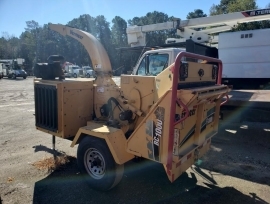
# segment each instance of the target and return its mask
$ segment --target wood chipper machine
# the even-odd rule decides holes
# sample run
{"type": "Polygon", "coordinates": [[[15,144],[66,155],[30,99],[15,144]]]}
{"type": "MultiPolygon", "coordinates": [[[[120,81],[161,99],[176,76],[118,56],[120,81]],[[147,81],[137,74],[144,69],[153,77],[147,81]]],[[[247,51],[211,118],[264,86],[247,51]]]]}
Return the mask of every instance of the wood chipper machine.
{"type": "Polygon", "coordinates": [[[125,163],[136,157],[141,157],[162,164],[170,181],[174,181],[193,164],[209,150],[212,138],[218,131],[220,107],[223,97],[227,95],[230,90],[228,86],[221,84],[222,64],[220,60],[185,52],[180,52],[173,63],[156,76],[121,75],[120,87],[112,79],[112,71],[110,62],[107,54],[101,43],[90,34],[80,30],[57,24],[50,24],[49,27],[63,35],[69,35],[83,44],[88,52],[96,74],[96,79],[72,79],[68,80],[62,79],[59,62],[55,61],[50,64],[44,64],[40,67],[43,71],[37,73],[34,83],[36,129],[52,135],[54,140],[55,136],[72,141],[71,146],[73,147],[78,144],[77,155],[78,167],[91,187],[100,190],[109,190],[119,183],[122,177],[125,163]],[[48,70],[49,74],[43,77],[44,69],[48,70]],[[203,60],[208,63],[199,63],[198,59],[203,60]],[[192,58],[197,60],[188,60],[192,58]]]}

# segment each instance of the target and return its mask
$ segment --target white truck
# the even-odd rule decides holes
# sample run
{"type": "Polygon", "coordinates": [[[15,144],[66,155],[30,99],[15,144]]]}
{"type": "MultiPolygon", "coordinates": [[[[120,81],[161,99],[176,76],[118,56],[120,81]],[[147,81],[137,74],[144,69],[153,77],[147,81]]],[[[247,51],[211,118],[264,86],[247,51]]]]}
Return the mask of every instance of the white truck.
{"type": "Polygon", "coordinates": [[[26,79],[27,77],[27,72],[23,69],[24,63],[25,60],[21,58],[16,58],[18,59],[8,59],[0,60],[1,63],[5,65],[2,65],[3,72],[3,76],[6,77],[10,78],[15,79],[18,77],[23,77],[21,78],[26,79]]]}
{"type": "Polygon", "coordinates": [[[92,67],[88,66],[82,66],[83,72],[83,76],[88,78],[93,77],[95,77],[95,72],[92,67]]]}
{"type": "Polygon", "coordinates": [[[65,74],[64,72],[65,77],[72,77],[76,78],[79,77],[83,77],[83,69],[80,67],[76,65],[67,65],[65,68],[65,74]]]}
{"type": "MultiPolygon", "coordinates": [[[[182,21],[178,20],[170,22],[139,26],[131,26],[127,28],[128,43],[131,45],[131,49],[135,47],[141,47],[144,49],[146,45],[146,32],[176,28],[178,35],[183,38],[177,39],[171,38],[166,40],[167,45],[171,45],[171,48],[147,51],[142,58],[155,54],[155,58],[159,55],[168,54],[170,51],[174,54],[169,54],[168,61],[173,63],[177,50],[174,46],[182,43],[184,48],[187,41],[191,40],[206,46],[218,47],[218,50],[214,51],[209,48],[212,52],[205,51],[206,48],[199,47],[186,51],[209,56],[221,59],[224,64],[223,71],[223,82],[234,86],[234,87],[239,89],[248,88],[257,89],[255,88],[263,87],[270,82],[270,60],[269,56],[270,46],[270,29],[221,33],[221,32],[230,30],[236,25],[241,23],[265,20],[270,19],[270,9],[257,9],[259,10],[245,11],[208,17],[191,19],[182,21]],[[211,34],[219,33],[219,35],[211,35],[211,34]],[[216,26],[213,28],[210,26],[216,26]]],[[[141,74],[140,65],[143,59],[139,59],[139,61],[133,70],[133,74],[141,74]]],[[[146,74],[150,75],[152,74],[151,70],[146,74]]],[[[148,67],[147,69],[151,69],[149,62],[148,67]]]]}
{"type": "Polygon", "coordinates": [[[166,49],[161,49],[153,50],[145,52],[142,56],[138,61],[132,73],[133,75],[150,76],[155,76],[157,75],[165,69],[169,65],[173,63],[178,53],[182,52],[180,51],[185,51],[185,49],[177,48],[164,48],[166,49]]]}
{"type": "MultiPolygon", "coordinates": [[[[269,55],[270,51],[270,29],[264,29],[262,30],[256,30],[233,32],[223,33],[219,34],[219,41],[217,53],[223,64],[223,83],[234,85],[235,88],[241,89],[250,87],[254,89],[259,88],[264,88],[270,81],[270,59],[269,55]]],[[[175,58],[179,52],[187,50],[184,48],[166,48],[162,49],[151,50],[144,53],[135,66],[132,74],[137,75],[155,75],[162,71],[167,65],[173,63],[175,58]],[[157,66],[157,62],[166,65],[164,66],[157,66]]],[[[202,54],[201,52],[196,54],[202,54]]]]}
{"type": "Polygon", "coordinates": [[[5,68],[5,64],[4,63],[0,63],[0,78],[1,80],[4,76],[4,72],[3,71],[5,68]]]}

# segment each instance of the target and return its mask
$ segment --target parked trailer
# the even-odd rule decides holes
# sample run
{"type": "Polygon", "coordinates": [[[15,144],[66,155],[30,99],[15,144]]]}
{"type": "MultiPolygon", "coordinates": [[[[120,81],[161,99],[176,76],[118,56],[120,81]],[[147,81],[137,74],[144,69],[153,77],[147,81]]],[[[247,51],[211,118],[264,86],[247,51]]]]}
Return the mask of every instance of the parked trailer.
{"type": "Polygon", "coordinates": [[[229,84],[233,84],[241,88],[243,84],[247,85],[252,83],[253,88],[263,88],[266,84],[270,82],[270,54],[270,29],[262,29],[258,30],[253,30],[236,32],[224,33],[219,34],[219,43],[218,47],[219,57],[222,60],[224,68],[222,77],[224,82],[229,84]]]}

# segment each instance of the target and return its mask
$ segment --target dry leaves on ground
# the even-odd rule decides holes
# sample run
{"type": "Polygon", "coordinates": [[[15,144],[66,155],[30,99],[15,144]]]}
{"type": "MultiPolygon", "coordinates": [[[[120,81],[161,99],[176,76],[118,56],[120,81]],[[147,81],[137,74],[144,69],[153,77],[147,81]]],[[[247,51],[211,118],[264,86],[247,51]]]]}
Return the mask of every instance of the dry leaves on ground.
{"type": "Polygon", "coordinates": [[[14,178],[12,177],[8,177],[7,182],[8,183],[15,181],[14,180],[14,178]]]}
{"type": "Polygon", "coordinates": [[[44,170],[53,171],[59,169],[64,168],[65,165],[70,162],[70,160],[71,156],[63,155],[55,157],[48,157],[50,158],[45,157],[45,158],[39,161],[32,163],[33,166],[40,170],[44,170]]]}

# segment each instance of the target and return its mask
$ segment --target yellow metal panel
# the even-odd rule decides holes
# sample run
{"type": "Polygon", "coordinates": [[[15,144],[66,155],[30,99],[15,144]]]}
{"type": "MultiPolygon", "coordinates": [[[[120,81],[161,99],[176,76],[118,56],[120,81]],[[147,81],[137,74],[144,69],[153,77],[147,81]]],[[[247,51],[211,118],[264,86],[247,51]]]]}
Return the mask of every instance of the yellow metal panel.
{"type": "Polygon", "coordinates": [[[174,67],[174,63],[167,68],[156,76],[155,81],[155,90],[156,88],[155,95],[155,101],[156,101],[161,97],[170,89],[171,89],[172,85],[172,77],[171,68],[174,67]]]}
{"type": "Polygon", "coordinates": [[[135,157],[131,154],[126,151],[126,140],[125,135],[124,135],[122,130],[120,129],[115,128],[106,126],[102,123],[88,122],[86,127],[81,127],[75,137],[71,145],[73,147],[77,142],[82,133],[83,133],[87,135],[105,139],[106,142],[114,158],[116,163],[121,164],[123,164],[128,161],[135,157]]]}
{"type": "Polygon", "coordinates": [[[44,129],[40,129],[40,130],[63,138],[67,138],[75,136],[79,128],[86,125],[87,121],[91,120],[93,113],[93,81],[89,80],[66,80],[62,81],[54,80],[43,80],[37,79],[33,82],[45,85],[56,86],[57,90],[57,95],[58,121],[58,131],[56,132],[48,131],[44,129]]]}
{"type": "Polygon", "coordinates": [[[45,84],[50,85],[58,86],[56,85],[63,83],[63,81],[57,80],[44,80],[36,78],[34,79],[34,83],[37,83],[47,85],[45,84]]]}
{"type": "Polygon", "coordinates": [[[175,181],[178,177],[194,164],[195,161],[200,158],[209,150],[211,142],[211,139],[210,139],[206,141],[205,142],[202,146],[198,147],[194,147],[191,151],[187,152],[187,154],[180,158],[179,157],[177,162],[173,162],[172,169],[171,171],[168,171],[166,165],[163,165],[168,177],[171,182],[175,181]],[[196,155],[197,153],[197,157],[196,155]]]}
{"type": "MultiPolygon", "coordinates": [[[[202,102],[197,99],[197,93],[193,93],[193,89],[187,90],[177,90],[177,98],[185,104],[188,108],[189,112],[185,112],[183,107],[176,105],[176,109],[175,116],[178,120],[184,117],[188,114],[188,117],[182,122],[176,125],[175,128],[178,132],[179,135],[177,139],[178,143],[174,148],[175,152],[178,156],[185,155],[196,146],[200,145],[205,141],[206,137],[210,137],[217,133],[214,127],[214,122],[218,120],[215,108],[219,111],[219,107],[217,103],[206,100],[202,102]]],[[[127,151],[133,154],[165,164],[167,163],[168,152],[169,124],[169,114],[171,103],[171,89],[160,98],[158,102],[151,107],[151,109],[135,130],[128,140],[127,144],[128,146],[127,151]],[[158,141],[157,145],[155,145],[155,141],[158,141]],[[164,126],[159,127],[161,123],[164,126]],[[158,116],[162,113],[162,117],[158,116]]],[[[213,91],[211,97],[219,97],[219,91],[213,91]]],[[[224,93],[228,92],[226,88],[223,92],[224,93]]],[[[178,162],[177,158],[174,162],[178,162]]]]}
{"type": "Polygon", "coordinates": [[[65,138],[74,136],[77,132],[79,128],[86,125],[87,121],[91,120],[93,112],[93,100],[91,95],[92,93],[92,89],[70,90],[69,91],[68,89],[63,91],[63,103],[62,107],[63,113],[62,115],[63,119],[63,130],[64,134],[63,137],[65,138]]]}
{"type": "MultiPolygon", "coordinates": [[[[220,112],[220,108],[217,108],[215,112],[214,119],[214,121],[212,125],[213,126],[213,130],[217,132],[218,131],[218,127],[220,112]]],[[[220,107],[221,101],[221,100],[223,97],[220,98],[220,99],[216,101],[216,107],[220,107]]]]}
{"type": "MultiPolygon", "coordinates": [[[[193,146],[193,140],[190,138],[193,136],[194,132],[196,126],[195,126],[198,115],[197,107],[189,106],[189,113],[186,113],[182,107],[181,108],[177,106],[176,107],[176,112],[178,119],[185,117],[186,114],[190,115],[182,122],[176,125],[174,131],[177,131],[178,135],[177,136],[179,138],[176,138],[176,136],[175,134],[175,139],[177,139],[178,142],[177,144],[174,144],[174,155],[183,155],[187,153],[187,151],[189,151],[191,146],[193,146]]],[[[182,100],[181,96],[180,99],[182,100]]]]}
{"type": "Polygon", "coordinates": [[[52,135],[60,137],[62,137],[62,132],[55,132],[51,131],[38,127],[36,127],[36,129],[49,134],[52,135]]]}
{"type": "Polygon", "coordinates": [[[141,103],[141,111],[147,114],[149,107],[153,105],[155,101],[154,102],[155,84],[155,77],[153,76],[143,76],[125,75],[121,75],[121,89],[122,93],[125,98],[129,99],[130,94],[134,89],[138,90],[139,94],[135,95],[133,95],[132,100],[134,100],[136,105],[136,103],[141,103]],[[136,99],[139,95],[141,97],[137,99],[136,99]]]}
{"type": "Polygon", "coordinates": [[[133,88],[132,90],[131,88],[128,99],[129,103],[130,104],[136,108],[137,110],[141,110],[141,96],[139,90],[135,88],[133,88]]]}
{"type": "Polygon", "coordinates": [[[188,67],[188,78],[185,79],[185,81],[178,81],[181,83],[193,82],[197,82],[210,81],[215,82],[215,79],[212,79],[212,71],[213,65],[209,64],[204,64],[192,62],[188,62],[189,66],[188,67]],[[199,70],[203,70],[203,75],[201,78],[199,75],[199,70]]]}
{"type": "Polygon", "coordinates": [[[62,102],[61,106],[62,112],[62,116],[63,138],[74,137],[77,132],[79,128],[86,125],[87,121],[91,120],[93,113],[93,81],[81,81],[77,80],[71,81],[65,81],[62,85],[62,102]]]}
{"type": "Polygon", "coordinates": [[[201,132],[202,125],[203,121],[205,118],[204,112],[205,108],[205,104],[203,103],[199,105],[198,104],[197,113],[197,117],[195,130],[194,134],[194,138],[193,140],[194,144],[198,145],[202,143],[205,139],[205,137],[202,137],[201,132]]]}
{"type": "MultiPolygon", "coordinates": [[[[213,65],[207,64],[203,64],[191,62],[188,62],[188,78],[185,79],[185,81],[179,81],[180,85],[182,82],[182,84],[190,82],[203,82],[207,81],[211,82],[215,82],[215,79],[212,79],[212,71],[213,65]],[[204,73],[202,77],[200,77],[198,73],[200,69],[204,69],[204,73]]],[[[158,100],[167,90],[171,89],[172,85],[172,82],[173,74],[170,69],[174,69],[174,63],[167,68],[159,74],[156,77],[155,83],[156,93],[155,99],[158,100]]]]}
{"type": "Polygon", "coordinates": [[[139,156],[163,163],[166,162],[167,153],[168,145],[168,139],[169,125],[168,127],[169,115],[170,105],[171,91],[167,91],[161,98],[159,102],[154,105],[129,138],[127,142],[127,151],[138,156],[139,156]],[[158,148],[155,148],[153,144],[153,138],[155,135],[155,129],[154,127],[158,119],[159,130],[163,135],[158,139],[160,139],[158,148]]]}
{"type": "Polygon", "coordinates": [[[194,102],[194,98],[195,99],[197,95],[196,95],[193,93],[191,92],[193,92],[191,88],[191,90],[187,90],[181,89],[182,90],[178,90],[177,93],[177,98],[181,100],[182,102],[188,106],[191,106],[192,102],[194,102]]]}
{"type": "Polygon", "coordinates": [[[95,82],[94,91],[94,108],[97,119],[98,118],[102,117],[100,112],[100,108],[105,104],[107,104],[108,100],[112,97],[114,98],[118,98],[120,96],[120,92],[119,88],[115,83],[110,76],[99,76],[95,82]]]}

